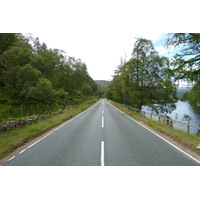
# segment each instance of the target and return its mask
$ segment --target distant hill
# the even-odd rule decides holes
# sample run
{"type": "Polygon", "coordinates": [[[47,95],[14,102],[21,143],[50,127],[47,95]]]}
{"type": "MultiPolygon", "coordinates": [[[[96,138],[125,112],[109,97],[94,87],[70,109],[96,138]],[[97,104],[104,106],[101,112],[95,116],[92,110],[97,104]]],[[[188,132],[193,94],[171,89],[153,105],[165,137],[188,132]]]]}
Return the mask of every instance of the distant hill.
{"type": "Polygon", "coordinates": [[[111,82],[112,81],[100,80],[95,80],[95,83],[104,87],[107,87],[111,82]]]}
{"type": "Polygon", "coordinates": [[[111,82],[112,81],[100,80],[95,80],[96,85],[97,83],[98,90],[96,94],[96,95],[100,97],[104,97],[106,92],[107,87],[111,82]]]}

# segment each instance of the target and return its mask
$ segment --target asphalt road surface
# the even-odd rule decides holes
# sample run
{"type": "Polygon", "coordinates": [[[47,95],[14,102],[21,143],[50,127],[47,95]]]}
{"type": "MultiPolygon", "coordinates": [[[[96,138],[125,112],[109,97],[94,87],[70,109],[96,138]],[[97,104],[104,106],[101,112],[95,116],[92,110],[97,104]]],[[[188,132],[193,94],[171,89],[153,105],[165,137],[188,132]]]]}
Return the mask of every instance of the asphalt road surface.
{"type": "Polygon", "coordinates": [[[69,121],[47,136],[28,147],[9,160],[2,164],[8,166],[164,166],[191,166],[200,165],[197,161],[165,141],[121,112],[120,112],[105,100],[100,100],[100,101],[81,114],[69,121]]]}

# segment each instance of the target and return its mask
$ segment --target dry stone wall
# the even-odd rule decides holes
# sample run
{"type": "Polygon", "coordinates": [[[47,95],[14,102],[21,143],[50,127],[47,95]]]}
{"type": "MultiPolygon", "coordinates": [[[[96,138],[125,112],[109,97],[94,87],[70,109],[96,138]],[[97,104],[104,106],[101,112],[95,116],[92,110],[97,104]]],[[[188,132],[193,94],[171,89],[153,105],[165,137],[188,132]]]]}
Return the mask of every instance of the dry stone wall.
{"type": "Polygon", "coordinates": [[[45,119],[50,118],[54,115],[60,114],[64,111],[63,110],[59,110],[57,113],[53,113],[53,115],[41,115],[33,117],[26,118],[22,119],[14,119],[10,120],[5,123],[1,125],[0,126],[0,133],[5,132],[7,132],[16,128],[20,128],[25,126],[30,125],[37,122],[45,119]]]}

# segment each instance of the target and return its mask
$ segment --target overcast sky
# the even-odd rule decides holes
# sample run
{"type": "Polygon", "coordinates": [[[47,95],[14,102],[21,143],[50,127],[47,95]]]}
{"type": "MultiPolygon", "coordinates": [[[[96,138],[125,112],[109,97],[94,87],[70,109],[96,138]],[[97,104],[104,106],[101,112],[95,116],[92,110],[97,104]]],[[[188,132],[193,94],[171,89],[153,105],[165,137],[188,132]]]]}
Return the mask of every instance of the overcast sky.
{"type": "MultiPolygon", "coordinates": [[[[158,41],[163,41],[162,39],[166,37],[165,33],[177,30],[177,23],[173,23],[172,14],[176,7],[170,5],[174,1],[167,1],[165,5],[162,9],[157,9],[160,4],[156,1],[152,1],[140,0],[139,2],[126,0],[103,0],[99,1],[91,0],[73,0],[69,1],[65,0],[48,1],[42,0],[27,1],[23,0],[16,1],[10,0],[6,0],[3,4],[5,9],[1,9],[1,13],[5,20],[1,21],[2,32],[13,32],[32,33],[36,37],[38,36],[41,41],[46,43],[48,48],[55,48],[64,50],[68,56],[72,56],[78,59],[79,58],[86,63],[90,76],[95,80],[111,80],[117,65],[120,64],[121,57],[130,59],[136,37],[141,37],[152,40],[157,45],[156,50],[164,54],[166,51],[158,41]],[[170,12],[165,11],[170,8],[170,12]]],[[[178,24],[180,29],[181,23],[178,24]]]]}

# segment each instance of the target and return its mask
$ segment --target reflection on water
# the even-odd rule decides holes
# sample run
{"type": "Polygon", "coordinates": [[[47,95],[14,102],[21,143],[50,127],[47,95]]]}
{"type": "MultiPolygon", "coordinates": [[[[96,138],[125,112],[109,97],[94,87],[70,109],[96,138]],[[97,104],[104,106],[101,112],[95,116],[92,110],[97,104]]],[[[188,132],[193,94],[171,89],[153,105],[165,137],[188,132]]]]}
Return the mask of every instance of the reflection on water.
{"type": "MultiPolygon", "coordinates": [[[[189,102],[185,102],[179,101],[176,104],[175,102],[176,108],[172,106],[174,105],[170,104],[164,106],[170,108],[168,113],[167,109],[159,109],[159,115],[166,115],[170,117],[172,119],[186,123],[189,123],[196,126],[200,126],[200,108],[193,108],[189,102]],[[183,117],[185,116],[190,116],[188,117],[183,117]]],[[[186,132],[187,132],[187,126],[181,124],[175,123],[174,122],[173,127],[176,129],[182,130],[186,132]]],[[[143,106],[142,109],[143,110],[150,113],[152,112],[156,114],[155,109],[150,108],[147,106],[143,106]]],[[[190,132],[191,134],[195,134],[197,133],[197,129],[195,128],[190,127],[190,132]]],[[[164,105],[158,104],[160,105],[155,105],[161,107],[164,105]]]]}

